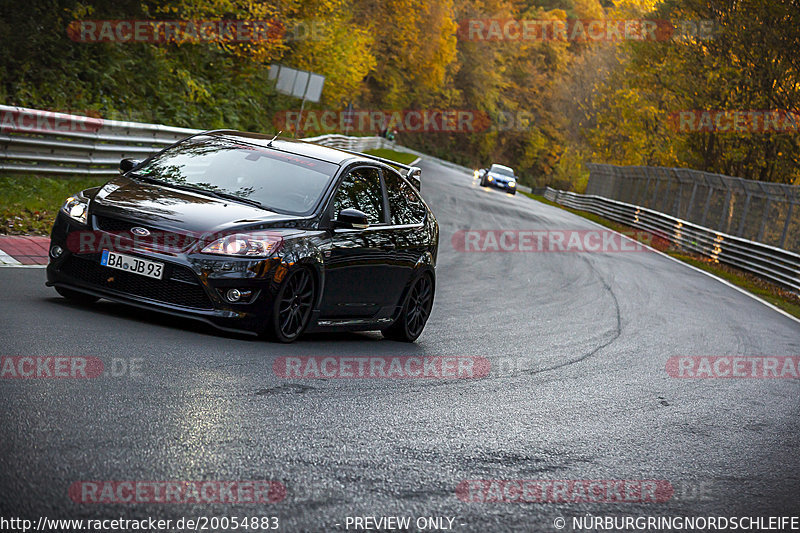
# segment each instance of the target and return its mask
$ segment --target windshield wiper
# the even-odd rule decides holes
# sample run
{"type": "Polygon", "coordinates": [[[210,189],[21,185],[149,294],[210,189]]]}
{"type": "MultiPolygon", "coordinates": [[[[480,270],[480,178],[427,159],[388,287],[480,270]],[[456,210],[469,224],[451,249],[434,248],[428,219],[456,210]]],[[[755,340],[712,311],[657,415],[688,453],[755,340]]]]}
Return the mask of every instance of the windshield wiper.
{"type": "Polygon", "coordinates": [[[133,178],[138,180],[156,184],[165,185],[173,185],[168,182],[151,177],[132,172],[129,172],[124,176],[133,178]]]}
{"type": "Polygon", "coordinates": [[[187,189],[195,190],[199,192],[206,193],[221,199],[227,199],[252,205],[264,209],[268,209],[268,208],[256,200],[239,196],[234,194],[211,190],[187,186],[187,189]]]}
{"type": "Polygon", "coordinates": [[[225,199],[248,204],[266,210],[271,210],[256,200],[242,197],[234,194],[222,192],[190,185],[177,184],[155,178],[134,173],[129,173],[128,176],[146,182],[175,188],[181,190],[196,192],[221,199],[225,199]]]}

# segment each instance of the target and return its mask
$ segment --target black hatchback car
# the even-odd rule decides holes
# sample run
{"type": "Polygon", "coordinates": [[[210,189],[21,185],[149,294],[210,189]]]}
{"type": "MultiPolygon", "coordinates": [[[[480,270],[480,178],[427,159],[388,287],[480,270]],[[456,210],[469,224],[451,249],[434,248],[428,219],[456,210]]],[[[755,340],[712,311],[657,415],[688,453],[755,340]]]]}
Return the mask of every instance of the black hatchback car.
{"type": "Polygon", "coordinates": [[[89,303],[103,298],[175,315],[201,319],[220,329],[260,333],[283,342],[292,342],[305,331],[354,330],[380,330],[389,340],[414,341],[422,332],[433,305],[439,224],[419,193],[419,169],[368,156],[298,141],[226,130],[206,132],[184,139],[142,162],[122,160],[119,175],[101,187],[87,189],[66,200],[52,228],[47,283],[68,299],[89,303]]]}

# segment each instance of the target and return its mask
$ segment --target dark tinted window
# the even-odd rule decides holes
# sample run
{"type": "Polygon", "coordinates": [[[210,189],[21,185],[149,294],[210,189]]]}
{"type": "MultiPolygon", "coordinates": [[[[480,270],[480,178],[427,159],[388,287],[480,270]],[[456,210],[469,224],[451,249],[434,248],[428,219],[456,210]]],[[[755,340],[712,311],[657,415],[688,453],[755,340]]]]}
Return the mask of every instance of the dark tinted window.
{"type": "Polygon", "coordinates": [[[181,143],[156,156],[135,173],[171,184],[191,187],[214,192],[230,194],[257,201],[267,208],[293,214],[305,214],[314,207],[338,168],[338,165],[262,147],[241,144],[232,140],[201,136],[181,143]]]}
{"type": "Polygon", "coordinates": [[[352,208],[360,210],[367,215],[369,224],[380,224],[384,223],[383,199],[379,171],[374,168],[360,168],[350,172],[339,185],[334,200],[334,217],[343,209],[352,208]]]}
{"type": "Polygon", "coordinates": [[[423,222],[425,214],[425,207],[416,191],[404,180],[392,172],[387,171],[384,174],[390,206],[391,216],[391,223],[394,225],[415,224],[423,222]]]}

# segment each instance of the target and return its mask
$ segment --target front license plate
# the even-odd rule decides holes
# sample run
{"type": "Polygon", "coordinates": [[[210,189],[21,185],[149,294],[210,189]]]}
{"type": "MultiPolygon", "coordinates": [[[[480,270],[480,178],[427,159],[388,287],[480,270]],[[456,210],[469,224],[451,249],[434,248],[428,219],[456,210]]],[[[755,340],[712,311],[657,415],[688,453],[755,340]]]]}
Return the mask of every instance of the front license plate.
{"type": "Polygon", "coordinates": [[[120,253],[103,250],[101,260],[101,264],[108,267],[125,271],[157,279],[162,279],[164,267],[163,263],[143,259],[120,253]]]}

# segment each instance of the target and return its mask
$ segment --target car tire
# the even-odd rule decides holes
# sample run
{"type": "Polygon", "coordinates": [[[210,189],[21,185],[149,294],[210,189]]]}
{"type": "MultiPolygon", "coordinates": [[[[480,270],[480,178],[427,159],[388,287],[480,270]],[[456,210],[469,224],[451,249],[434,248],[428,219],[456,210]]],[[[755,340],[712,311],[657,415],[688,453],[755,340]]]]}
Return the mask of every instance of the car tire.
{"type": "Polygon", "coordinates": [[[99,300],[99,297],[73,290],[62,287],[55,287],[57,293],[66,299],[73,302],[83,304],[90,304],[94,303],[99,300]]]}
{"type": "Polygon", "coordinates": [[[301,336],[309,324],[313,309],[316,293],[316,283],[312,271],[304,266],[290,272],[283,281],[275,297],[270,320],[263,334],[271,340],[283,343],[291,343],[301,336]]]}
{"type": "Polygon", "coordinates": [[[516,190],[512,191],[510,191],[511,196],[512,195],[515,195],[516,194],[516,190]]]}
{"type": "Polygon", "coordinates": [[[425,272],[414,280],[410,287],[402,307],[401,313],[395,322],[389,328],[382,330],[382,334],[386,339],[403,342],[414,342],[421,334],[430,315],[433,303],[434,293],[434,280],[430,273],[425,272]]]}

